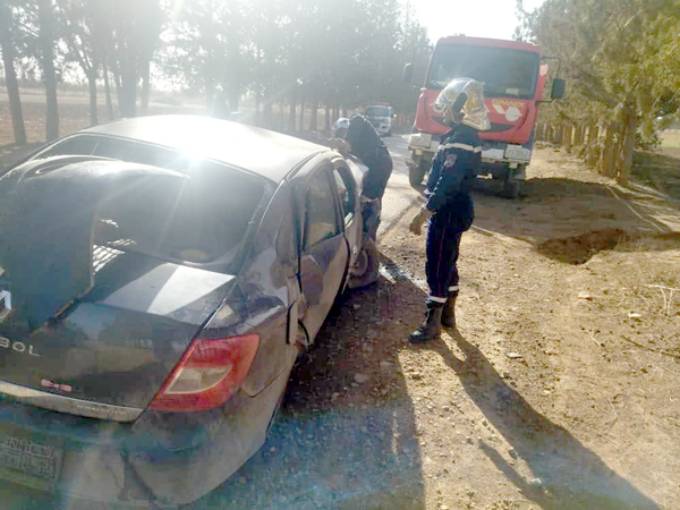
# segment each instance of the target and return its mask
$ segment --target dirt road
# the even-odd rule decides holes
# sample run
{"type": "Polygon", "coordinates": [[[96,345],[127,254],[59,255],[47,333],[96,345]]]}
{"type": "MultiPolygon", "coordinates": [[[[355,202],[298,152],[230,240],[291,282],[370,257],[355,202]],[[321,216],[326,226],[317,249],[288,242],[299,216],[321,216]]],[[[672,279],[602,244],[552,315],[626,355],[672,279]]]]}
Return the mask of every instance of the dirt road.
{"type": "MultiPolygon", "coordinates": [[[[349,294],[337,306],[319,336],[318,344],[296,368],[285,405],[265,447],[230,481],[189,508],[196,509],[286,508],[485,509],[571,508],[576,509],[679,508],[680,502],[680,396],[680,293],[667,290],[680,288],[680,239],[666,232],[680,231],[680,211],[656,193],[640,187],[624,190],[582,169],[578,162],[547,148],[539,150],[529,172],[526,196],[516,202],[497,198],[484,187],[476,193],[477,213],[475,229],[463,236],[459,330],[447,332],[440,341],[415,349],[404,339],[421,319],[424,296],[423,238],[414,238],[406,229],[416,194],[408,186],[404,165],[405,143],[398,137],[389,140],[397,165],[385,202],[382,243],[383,265],[379,286],[349,294]]],[[[71,502],[62,502],[65,508],[81,508],[71,502]]]]}

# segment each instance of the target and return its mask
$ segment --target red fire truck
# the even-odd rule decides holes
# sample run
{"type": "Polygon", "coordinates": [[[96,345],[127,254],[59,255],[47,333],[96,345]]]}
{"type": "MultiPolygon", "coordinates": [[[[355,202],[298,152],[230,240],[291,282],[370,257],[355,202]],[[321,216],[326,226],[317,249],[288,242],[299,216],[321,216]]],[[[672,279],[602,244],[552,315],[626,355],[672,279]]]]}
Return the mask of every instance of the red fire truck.
{"type": "MultiPolygon", "coordinates": [[[[525,179],[525,169],[531,158],[534,142],[534,129],[536,124],[538,104],[544,100],[544,91],[548,77],[548,66],[542,58],[539,46],[522,42],[455,36],[440,39],[434,49],[424,85],[418,100],[414,133],[410,136],[409,147],[412,158],[409,164],[410,181],[413,186],[420,186],[430,167],[441,136],[449,129],[434,120],[432,106],[440,91],[454,77],[468,77],[483,82],[491,129],[479,134],[482,140],[483,174],[503,180],[503,195],[514,198],[519,194],[521,181],[525,179]]],[[[562,98],[565,90],[565,81],[553,78],[549,100],[562,98]]],[[[406,65],[406,78],[413,71],[406,65]]]]}

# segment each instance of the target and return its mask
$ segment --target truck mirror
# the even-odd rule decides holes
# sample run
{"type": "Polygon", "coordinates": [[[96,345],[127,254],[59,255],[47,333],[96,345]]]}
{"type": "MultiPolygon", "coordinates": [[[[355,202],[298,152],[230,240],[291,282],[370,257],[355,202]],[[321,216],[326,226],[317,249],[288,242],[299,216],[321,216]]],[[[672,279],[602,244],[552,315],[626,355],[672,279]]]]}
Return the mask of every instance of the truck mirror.
{"type": "Polygon", "coordinates": [[[566,88],[566,82],[562,79],[556,78],[552,80],[551,95],[551,99],[555,100],[556,99],[561,99],[565,96],[566,88]]]}
{"type": "Polygon", "coordinates": [[[412,83],[413,75],[413,64],[411,63],[406,63],[403,68],[403,81],[408,84],[412,83]]]}

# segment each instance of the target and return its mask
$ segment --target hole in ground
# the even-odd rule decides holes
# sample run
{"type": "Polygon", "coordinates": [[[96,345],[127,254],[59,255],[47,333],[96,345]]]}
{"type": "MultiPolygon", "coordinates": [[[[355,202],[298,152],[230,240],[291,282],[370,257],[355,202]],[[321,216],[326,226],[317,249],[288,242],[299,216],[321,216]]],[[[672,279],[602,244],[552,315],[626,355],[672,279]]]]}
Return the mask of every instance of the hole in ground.
{"type": "Polygon", "coordinates": [[[669,240],[680,240],[680,232],[672,232],[656,234],[634,233],[619,229],[612,228],[592,231],[579,235],[562,238],[550,239],[541,243],[536,247],[539,253],[562,262],[577,265],[584,264],[600,251],[616,249],[622,242],[634,241],[644,239],[669,240]]]}

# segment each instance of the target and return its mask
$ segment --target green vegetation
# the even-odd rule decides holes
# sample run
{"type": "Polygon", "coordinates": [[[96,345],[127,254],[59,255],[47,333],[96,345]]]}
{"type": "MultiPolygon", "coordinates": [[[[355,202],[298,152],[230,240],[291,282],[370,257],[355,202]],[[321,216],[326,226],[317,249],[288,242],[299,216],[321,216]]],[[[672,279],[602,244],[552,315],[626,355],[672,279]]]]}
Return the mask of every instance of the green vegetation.
{"type": "Polygon", "coordinates": [[[523,22],[517,33],[518,37],[530,40],[542,46],[545,54],[560,58],[562,72],[570,82],[570,93],[567,99],[544,112],[546,121],[565,122],[578,126],[593,126],[601,136],[589,136],[585,152],[586,160],[595,161],[599,159],[593,152],[611,149],[613,169],[606,171],[622,182],[626,182],[632,168],[634,148],[657,142],[657,130],[663,125],[663,121],[679,109],[680,97],[680,0],[548,0],[537,10],[529,13],[521,11],[521,0],[518,7],[523,14],[523,22]]]}

